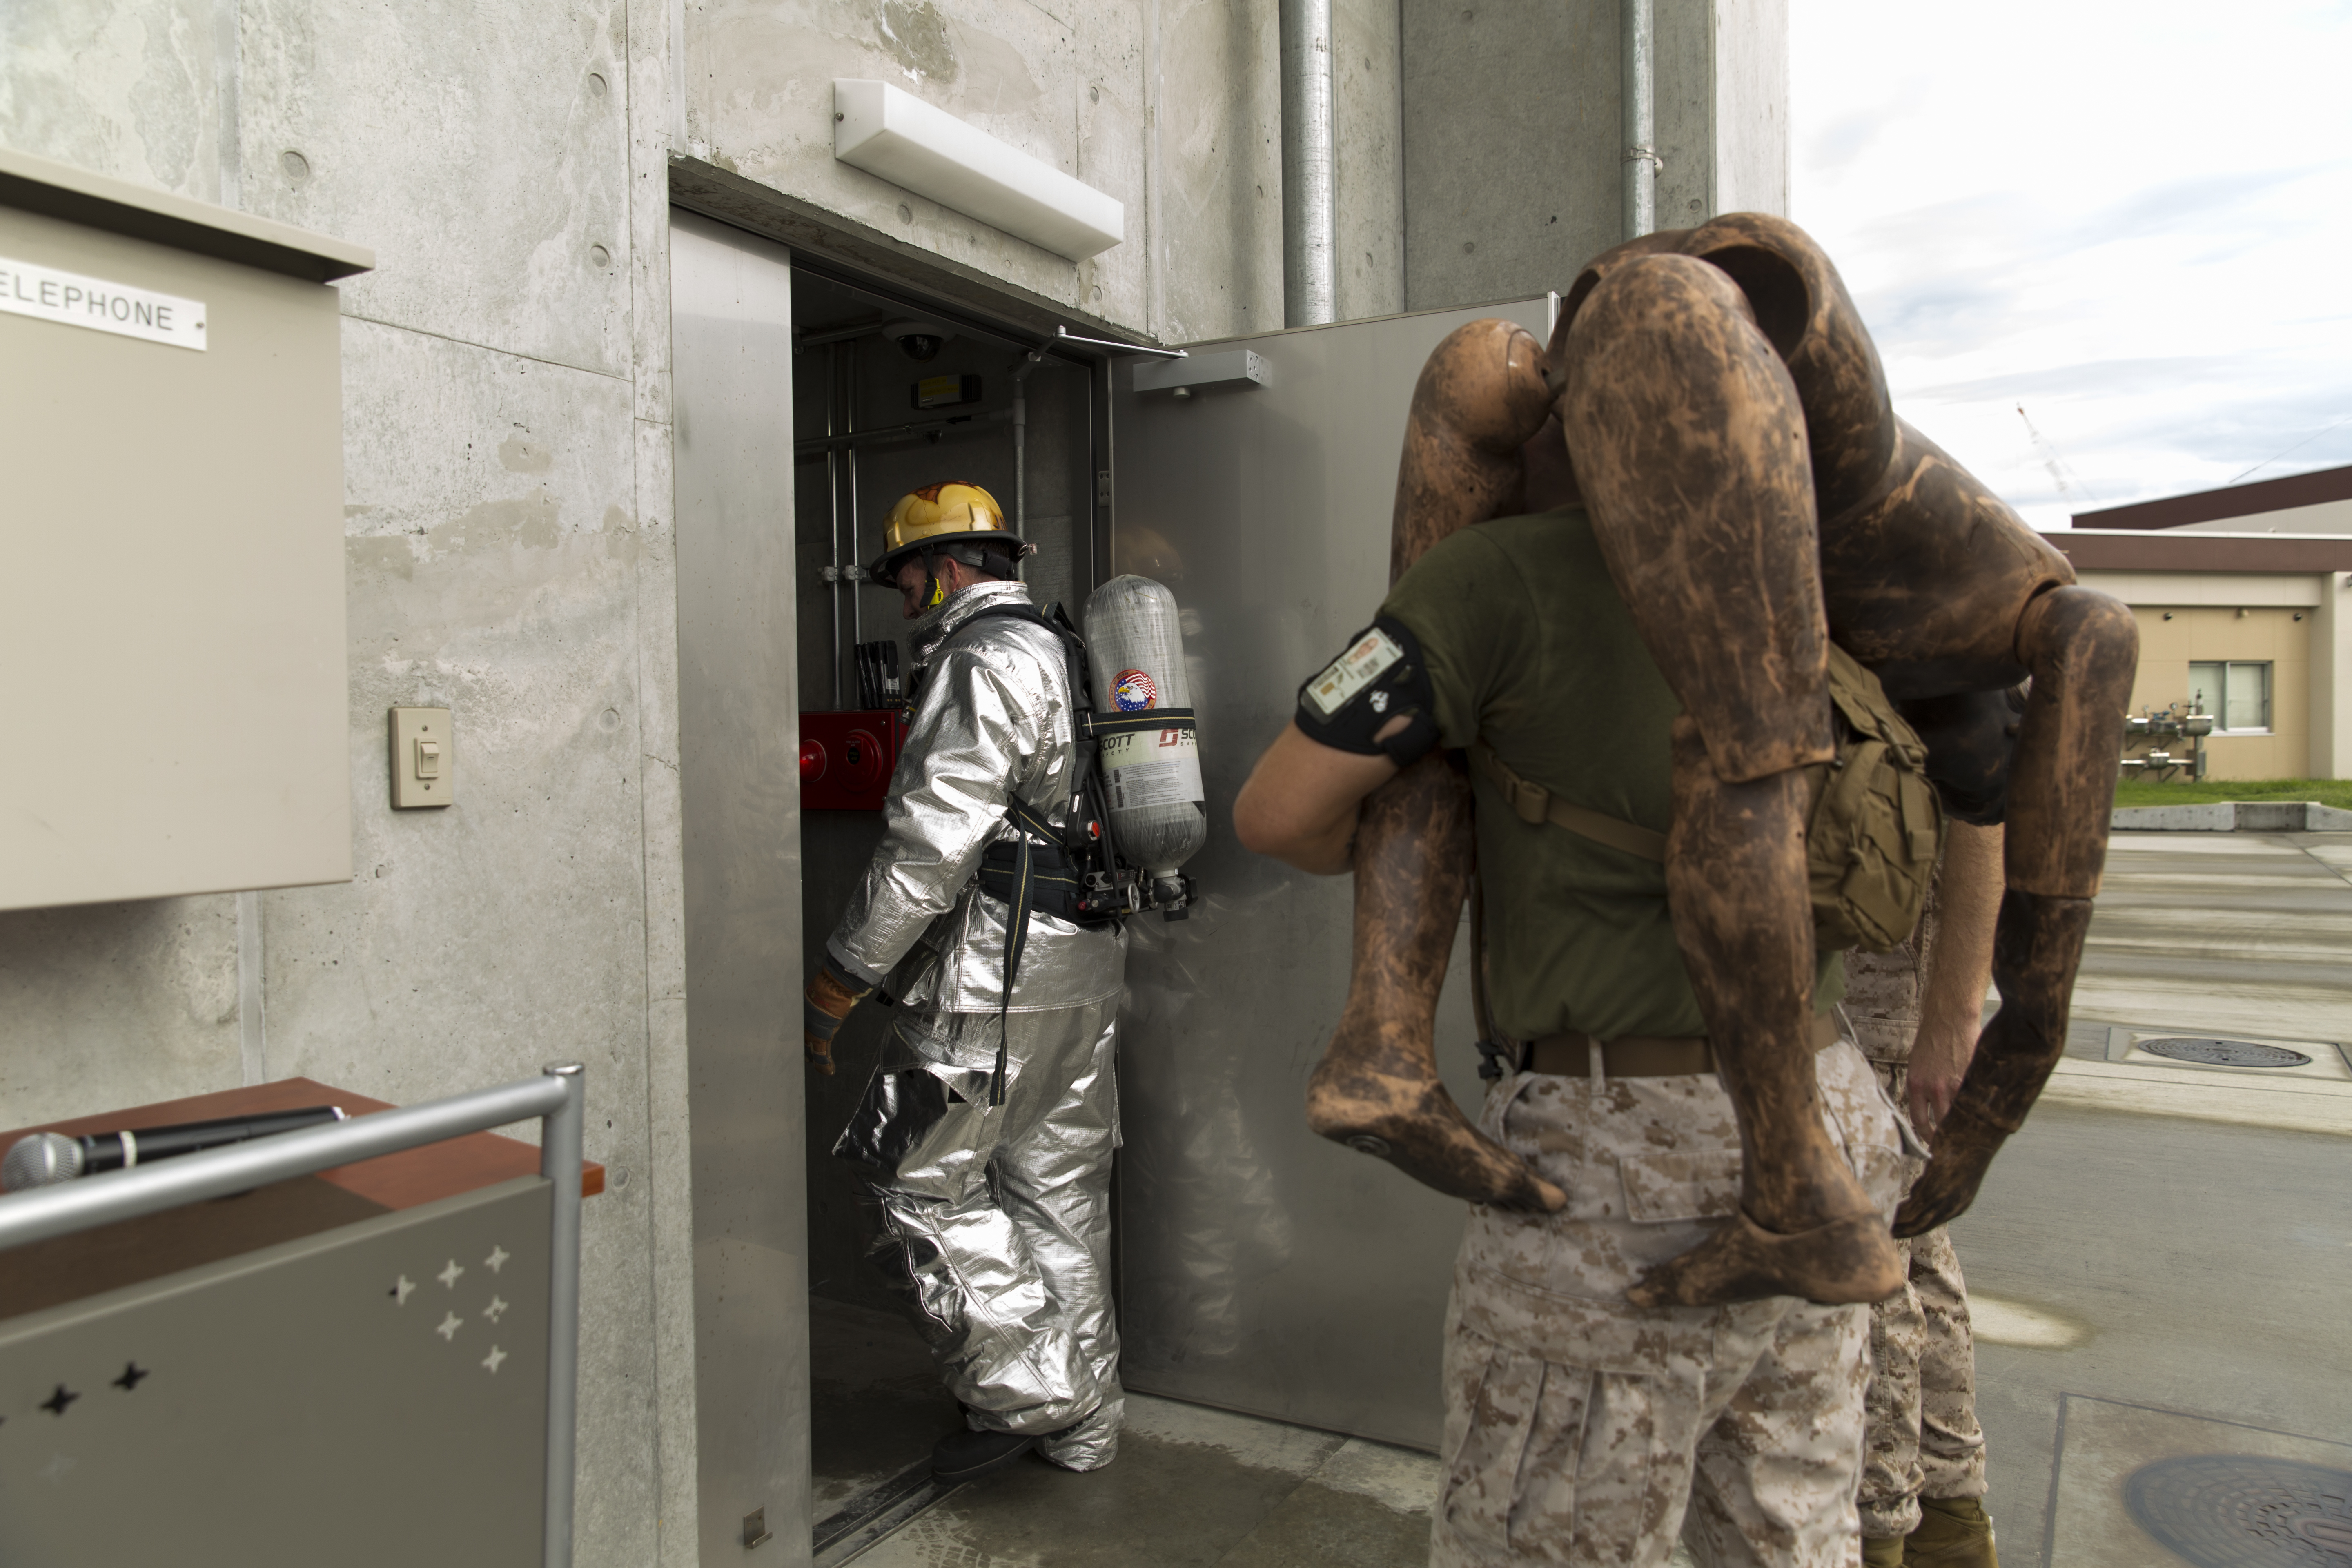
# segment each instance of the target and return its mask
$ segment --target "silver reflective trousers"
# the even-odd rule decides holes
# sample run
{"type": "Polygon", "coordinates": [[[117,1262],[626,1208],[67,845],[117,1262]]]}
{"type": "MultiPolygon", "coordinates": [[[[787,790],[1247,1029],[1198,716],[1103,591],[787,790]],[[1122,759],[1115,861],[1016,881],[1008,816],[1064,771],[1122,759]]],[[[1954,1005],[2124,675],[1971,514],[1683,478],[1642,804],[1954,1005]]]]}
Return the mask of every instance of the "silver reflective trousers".
{"type": "Polygon", "coordinates": [[[833,1152],[859,1167],[869,1229],[869,1254],[912,1305],[949,1389],[966,1407],[972,1428],[1038,1435],[1045,1457],[1073,1470],[1096,1469],[1114,1458],[1123,1410],[1109,1275],[1109,1173],[1119,1138],[1115,1082],[1116,997],[1065,1008],[1008,1015],[903,1011],[858,1108],[833,1152]],[[987,1104],[999,1030],[1009,1027],[1004,1104],[987,1104]]]}

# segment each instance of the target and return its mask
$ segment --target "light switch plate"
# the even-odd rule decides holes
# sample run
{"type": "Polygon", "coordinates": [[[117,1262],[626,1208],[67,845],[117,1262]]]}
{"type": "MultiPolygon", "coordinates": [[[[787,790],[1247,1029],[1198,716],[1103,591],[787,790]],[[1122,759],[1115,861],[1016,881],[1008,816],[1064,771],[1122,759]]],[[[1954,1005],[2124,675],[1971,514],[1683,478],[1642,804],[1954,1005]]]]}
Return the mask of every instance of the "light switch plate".
{"type": "Polygon", "coordinates": [[[454,802],[454,753],[451,712],[446,708],[394,707],[388,710],[388,743],[391,780],[391,805],[395,810],[449,806],[454,802]]]}

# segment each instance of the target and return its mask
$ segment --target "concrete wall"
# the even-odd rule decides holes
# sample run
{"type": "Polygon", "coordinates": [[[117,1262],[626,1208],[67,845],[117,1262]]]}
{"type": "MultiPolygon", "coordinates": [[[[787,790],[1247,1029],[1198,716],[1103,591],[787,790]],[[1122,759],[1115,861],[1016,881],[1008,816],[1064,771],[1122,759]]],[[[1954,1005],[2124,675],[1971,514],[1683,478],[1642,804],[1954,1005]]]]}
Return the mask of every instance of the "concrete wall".
{"type": "Polygon", "coordinates": [[[1398,313],[1406,308],[1402,68],[1402,9],[1395,0],[1333,0],[1337,319],[1352,320],[1398,313]]]}
{"type": "Polygon", "coordinates": [[[814,224],[861,264],[924,279],[966,280],[1063,317],[1170,341],[1228,335],[1280,324],[1282,283],[1276,10],[1240,0],[1149,0],[1047,11],[999,0],[719,0],[691,12],[677,116],[696,176],[749,199],[725,215],[802,242],[814,224]],[[1128,242],[1076,265],[832,158],[832,81],[839,77],[888,80],[1124,202],[1128,242]]]}
{"type": "MultiPolygon", "coordinates": [[[[1565,289],[1584,260],[1622,240],[1619,0],[1402,0],[1406,306],[1418,310],[1565,289]]],[[[1684,227],[1728,210],[1787,210],[1787,0],[1657,0],[1656,142],[1662,161],[1656,202],[1660,227],[1684,227]]]]}
{"type": "Polygon", "coordinates": [[[2318,600],[2312,616],[2311,734],[2309,765],[2315,777],[2352,778],[2352,578],[2332,571],[2318,577],[2318,600]]]}
{"type": "Polygon", "coordinates": [[[348,885],[8,915],[0,938],[0,1125],[300,1074],[399,1102],[530,1075],[553,1058],[588,1065],[587,1154],[608,1164],[611,1186],[586,1206],[578,1537],[583,1565],[694,1562],[692,1536],[662,1526],[694,1515],[691,1324],[676,1310],[687,1279],[676,720],[667,526],[666,6],[584,0],[488,6],[462,29],[441,9],[289,0],[32,0],[0,12],[0,142],[372,246],[380,267],[342,285],[350,718],[356,874],[348,885]],[[445,812],[394,814],[386,806],[383,710],[397,702],[453,708],[458,804],[445,812]]]}
{"type": "MultiPolygon", "coordinates": [[[[1076,321],[1169,339],[1219,335],[1281,319],[1274,14],[1235,0],[1080,7],[1066,25],[1010,3],[674,6],[662,0],[506,0],[468,15],[335,0],[31,0],[0,15],[0,142],[373,246],[379,268],[343,286],[351,740],[358,872],[350,885],[0,916],[0,1126],[302,1073],[394,1101],[427,1098],[579,1058],[590,1068],[589,1154],[612,1168],[613,1189],[588,1205],[579,1536],[583,1564],[696,1562],[695,1210],[688,1173],[689,1033],[683,930],[667,256],[670,163],[751,184],[772,211],[818,216],[827,242],[880,234],[889,253],[1076,321]],[[895,79],[1128,201],[1130,243],[1076,268],[831,160],[830,79],[840,74],[895,79]],[[382,711],[394,702],[452,707],[460,792],[451,811],[394,816],[384,803],[382,711]]],[[[1359,174],[1370,264],[1349,279],[1368,310],[1396,307],[1394,222],[1378,207],[1380,157],[1393,159],[1393,89],[1359,174]]],[[[1396,45],[1370,11],[1354,20],[1366,70],[1393,72],[1396,45]]],[[[1032,510],[1067,518],[1067,484],[1032,510]]]]}
{"type": "MultiPolygon", "coordinates": [[[[590,1070],[587,1150],[613,1176],[587,1213],[578,1561],[588,1565],[698,1562],[698,1515],[734,1503],[698,1495],[688,1012],[680,741],[668,239],[673,196],[762,234],[1023,320],[1180,341],[1259,331],[1282,321],[1276,7],[1245,0],[1107,0],[1054,14],[1001,0],[494,0],[465,11],[335,0],[21,0],[0,10],[0,143],[373,246],[379,268],[342,285],[350,711],[357,874],[348,885],[0,915],[0,1125],[303,1073],[392,1100],[415,1100],[583,1059],[590,1070]],[[1076,267],[830,159],[830,81],[839,75],[890,79],[1126,201],[1128,243],[1076,267]],[[394,816],[383,802],[383,709],[396,702],[453,708],[458,803],[447,812],[394,816]]],[[[1340,305],[1350,316],[1544,289],[1615,235],[1614,4],[1471,0],[1469,7],[1343,0],[1339,8],[1340,305]]],[[[1782,163],[1767,46],[1725,87],[1726,38],[1769,38],[1777,12],[1721,0],[1660,0],[1675,28],[1661,133],[1705,152],[1670,163],[1666,187],[1709,205],[1782,163]]],[[[771,1516],[786,1562],[797,1522],[771,1516]]]]}

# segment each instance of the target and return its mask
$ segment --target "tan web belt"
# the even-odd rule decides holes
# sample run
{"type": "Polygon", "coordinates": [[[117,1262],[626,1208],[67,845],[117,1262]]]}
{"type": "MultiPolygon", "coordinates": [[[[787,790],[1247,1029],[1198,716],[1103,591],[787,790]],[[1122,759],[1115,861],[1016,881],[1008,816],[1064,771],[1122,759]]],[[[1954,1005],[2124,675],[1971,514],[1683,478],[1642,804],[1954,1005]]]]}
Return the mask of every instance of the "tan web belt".
{"type": "Polygon", "coordinates": [[[1656,863],[1664,861],[1667,836],[1559,798],[1540,784],[1520,778],[1483,740],[1471,745],[1470,753],[1474,765],[1486,775],[1521,820],[1532,825],[1548,822],[1605,846],[1656,863]]]}
{"type": "MultiPolygon", "coordinates": [[[[1706,1037],[1626,1037],[1598,1042],[1582,1031],[1572,1030],[1528,1041],[1526,1053],[1527,1071],[1539,1074],[1579,1077],[1590,1075],[1592,1046],[1601,1046],[1603,1076],[1613,1078],[1693,1075],[1713,1071],[1717,1064],[1710,1042],[1706,1037]]],[[[1816,1014],[1812,1019],[1811,1042],[1817,1052],[1838,1041],[1842,1032],[1834,1016],[1816,1014]]]]}

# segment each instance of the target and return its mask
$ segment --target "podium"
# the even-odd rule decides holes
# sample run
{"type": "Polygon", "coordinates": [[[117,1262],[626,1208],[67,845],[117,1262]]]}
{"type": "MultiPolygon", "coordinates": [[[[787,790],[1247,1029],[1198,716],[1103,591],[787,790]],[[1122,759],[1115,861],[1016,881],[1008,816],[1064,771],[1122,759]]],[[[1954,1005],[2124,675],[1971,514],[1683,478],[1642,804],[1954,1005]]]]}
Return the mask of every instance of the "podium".
{"type": "Polygon", "coordinates": [[[570,1564],[581,1201],[604,1174],[581,1160],[582,1073],[562,1067],[536,1079],[404,1110],[299,1079],[0,1135],[0,1148],[27,1131],[95,1132],[332,1103],[352,1119],[0,1198],[0,1563],[165,1561],[207,1566],[570,1564]],[[541,1149],[488,1133],[487,1128],[541,1117],[541,1149]]]}

